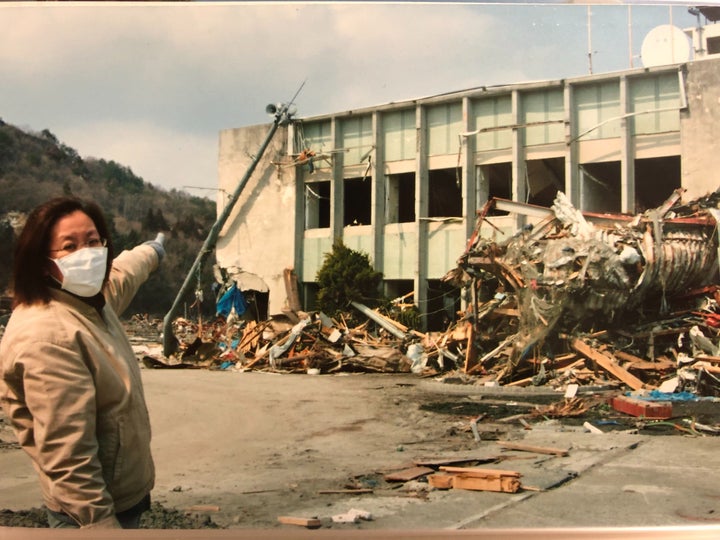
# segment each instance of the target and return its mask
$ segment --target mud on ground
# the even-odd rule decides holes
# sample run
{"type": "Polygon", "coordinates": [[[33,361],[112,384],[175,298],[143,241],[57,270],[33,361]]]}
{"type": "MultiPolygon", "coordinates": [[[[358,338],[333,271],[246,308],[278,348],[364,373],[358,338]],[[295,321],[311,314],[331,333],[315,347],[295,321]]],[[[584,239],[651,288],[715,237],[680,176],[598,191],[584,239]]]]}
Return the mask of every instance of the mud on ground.
{"type": "MultiPolygon", "coordinates": [[[[521,439],[526,428],[517,419],[526,417],[528,424],[552,420],[568,426],[579,426],[588,420],[605,431],[637,429],[641,434],[693,436],[679,418],[661,422],[649,422],[613,411],[606,403],[606,389],[580,394],[588,408],[581,415],[552,418],[551,413],[566,402],[560,393],[540,387],[492,394],[471,384],[447,384],[410,375],[309,376],[230,373],[189,370],[174,371],[146,370],[144,376],[155,436],[154,442],[158,476],[152,509],[142,518],[142,528],[278,528],[277,517],[298,508],[330,506],[349,497],[342,490],[372,489],[372,497],[399,496],[422,498],[423,493],[384,479],[385,473],[411,464],[418,456],[431,457],[487,454],[492,441],[521,439]],[[475,419],[481,441],[477,443],[469,425],[475,419]]],[[[710,401],[676,403],[676,414],[711,426],[720,422],[720,404],[710,401]]],[[[0,511],[0,526],[47,527],[41,507],[0,511]]],[[[10,428],[0,417],[0,453],[20,452],[10,428]]],[[[0,510],[13,501],[0,501],[0,510]]]]}

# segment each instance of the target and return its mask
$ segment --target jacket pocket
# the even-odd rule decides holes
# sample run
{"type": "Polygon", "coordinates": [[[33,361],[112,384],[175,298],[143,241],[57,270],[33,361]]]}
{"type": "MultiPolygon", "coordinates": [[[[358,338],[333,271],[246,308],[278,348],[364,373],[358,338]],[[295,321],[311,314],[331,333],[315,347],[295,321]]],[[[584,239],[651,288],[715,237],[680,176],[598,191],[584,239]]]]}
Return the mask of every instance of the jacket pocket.
{"type": "Polygon", "coordinates": [[[118,479],[122,473],[122,450],[123,442],[123,418],[113,415],[109,415],[106,417],[98,419],[97,437],[98,443],[98,456],[102,469],[103,478],[109,490],[112,492],[112,486],[118,479]]]}

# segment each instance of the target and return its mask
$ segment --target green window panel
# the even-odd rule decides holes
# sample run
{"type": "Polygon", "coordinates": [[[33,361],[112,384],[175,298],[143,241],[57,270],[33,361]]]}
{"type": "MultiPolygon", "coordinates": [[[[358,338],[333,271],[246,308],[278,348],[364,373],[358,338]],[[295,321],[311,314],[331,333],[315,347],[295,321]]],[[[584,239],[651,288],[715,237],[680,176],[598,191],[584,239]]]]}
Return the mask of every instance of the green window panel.
{"type": "MultiPolygon", "coordinates": [[[[680,107],[679,81],[676,74],[661,74],[657,76],[633,79],[630,84],[631,111],[635,113],[669,108],[675,109],[680,107]]],[[[679,131],[680,125],[679,110],[665,111],[634,115],[632,119],[632,132],[636,135],[679,131]]]]}
{"type": "Polygon", "coordinates": [[[522,95],[522,109],[524,113],[524,123],[529,124],[541,123],[540,124],[527,126],[525,131],[526,145],[531,146],[560,142],[564,141],[564,127],[561,122],[564,118],[564,104],[563,93],[561,89],[543,90],[522,95]]]}
{"type": "Polygon", "coordinates": [[[413,279],[416,271],[417,235],[413,232],[389,232],[386,230],[383,236],[383,273],[385,279],[413,279]]]}
{"type": "Polygon", "coordinates": [[[302,268],[302,272],[301,281],[315,281],[317,272],[324,262],[324,255],[332,251],[332,237],[329,235],[325,237],[308,237],[304,238],[302,268]]]}
{"type": "Polygon", "coordinates": [[[399,111],[384,114],[382,118],[382,134],[384,143],[385,161],[395,161],[415,159],[417,146],[416,141],[417,137],[416,134],[415,109],[399,111]]]}
{"type": "Polygon", "coordinates": [[[577,134],[583,134],[583,140],[612,138],[619,137],[621,133],[621,119],[619,80],[611,82],[582,86],[578,86],[575,91],[575,100],[577,112],[577,134]],[[614,118],[616,120],[608,121],[614,118]]]}
{"type": "Polygon", "coordinates": [[[462,104],[459,102],[455,103],[439,105],[428,107],[426,119],[427,123],[428,150],[429,156],[438,155],[457,154],[459,145],[459,135],[462,131],[462,104]]]}
{"type": "Polygon", "coordinates": [[[427,270],[429,279],[440,279],[451,269],[456,265],[457,258],[457,254],[463,252],[467,240],[463,226],[457,224],[453,224],[429,233],[427,251],[428,255],[428,266],[427,270]]]}
{"type": "Polygon", "coordinates": [[[367,254],[372,253],[372,243],[373,239],[369,231],[364,234],[344,234],[342,240],[345,246],[352,250],[367,254]]]}
{"type": "MultiPolygon", "coordinates": [[[[295,150],[298,153],[307,148],[318,154],[326,153],[330,152],[333,148],[331,133],[331,121],[322,121],[324,122],[303,123],[300,140],[296,144],[297,146],[295,150]]],[[[315,168],[325,168],[330,167],[329,160],[319,159],[314,162],[315,168]]]]}
{"type": "Polygon", "coordinates": [[[344,166],[361,164],[361,158],[366,155],[372,148],[373,141],[372,136],[372,117],[368,115],[360,117],[343,119],[341,123],[342,129],[342,147],[344,150],[344,166]]]}
{"type": "MultiPolygon", "coordinates": [[[[482,99],[474,102],[473,107],[475,118],[475,129],[481,129],[496,128],[502,126],[507,126],[513,124],[512,115],[512,101],[510,95],[492,98],[482,99]]],[[[484,151],[500,149],[506,149],[512,147],[512,131],[509,129],[494,129],[476,134],[476,147],[478,151],[484,151]]]]}

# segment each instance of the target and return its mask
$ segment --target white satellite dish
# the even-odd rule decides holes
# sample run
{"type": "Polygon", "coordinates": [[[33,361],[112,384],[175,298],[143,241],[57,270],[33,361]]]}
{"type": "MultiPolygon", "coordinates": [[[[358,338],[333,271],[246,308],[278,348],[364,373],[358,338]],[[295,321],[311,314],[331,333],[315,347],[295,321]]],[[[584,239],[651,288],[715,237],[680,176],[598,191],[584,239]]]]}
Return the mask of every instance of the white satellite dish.
{"type": "Polygon", "coordinates": [[[661,25],[654,28],[648,33],[643,41],[641,51],[641,59],[644,67],[650,67],[685,62],[690,59],[690,44],[687,35],[678,27],[671,25],[661,25]]]}

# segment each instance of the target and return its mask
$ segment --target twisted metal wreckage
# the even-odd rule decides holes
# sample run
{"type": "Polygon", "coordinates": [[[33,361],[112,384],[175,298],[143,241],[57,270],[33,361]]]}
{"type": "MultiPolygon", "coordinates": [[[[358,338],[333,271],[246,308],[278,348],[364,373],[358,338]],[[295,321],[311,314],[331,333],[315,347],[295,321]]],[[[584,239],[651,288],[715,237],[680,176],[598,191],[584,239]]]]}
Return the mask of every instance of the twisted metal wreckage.
{"type": "Polygon", "coordinates": [[[560,191],[550,209],[491,199],[478,214],[477,226],[457,267],[444,278],[470,291],[470,319],[478,336],[474,341],[476,351],[466,359],[465,371],[486,373],[494,367],[494,379],[505,384],[516,380],[518,373],[530,371],[532,383],[547,377],[549,371],[578,365],[576,352],[635,389],[653,386],[630,373],[634,371],[652,371],[661,376],[679,362],[697,358],[698,348],[706,357],[708,375],[717,374],[717,346],[713,344],[718,324],[718,220],[720,191],[687,204],[682,204],[680,188],[661,206],[636,216],[583,213],[574,208],[560,191]],[[522,213],[541,219],[535,226],[528,226],[500,244],[480,233],[483,225],[492,225],[486,217],[492,208],[522,213]],[[563,352],[567,361],[558,360],[563,352]]]}
{"type": "Polygon", "coordinates": [[[174,321],[174,334],[183,337],[179,353],[166,361],[146,355],[145,364],[154,367],[194,367],[291,372],[330,373],[341,371],[410,372],[429,375],[452,371],[474,378],[475,383],[510,385],[551,384],[558,386],[599,381],[625,384],[634,390],[657,388],[662,381],[674,388],[720,395],[720,350],[718,343],[720,323],[720,282],[718,278],[718,231],[720,191],[683,205],[679,189],[661,206],[638,215],[581,213],[559,191],[551,209],[492,198],[478,213],[476,228],[457,264],[443,279],[463,289],[467,308],[445,332],[419,332],[359,303],[352,306],[369,319],[359,327],[349,328],[344,319],[334,320],[323,314],[290,310],[261,322],[228,317],[203,325],[179,318],[174,321]],[[530,216],[536,220],[500,243],[494,239],[499,231],[488,217],[491,209],[530,216]]]}

